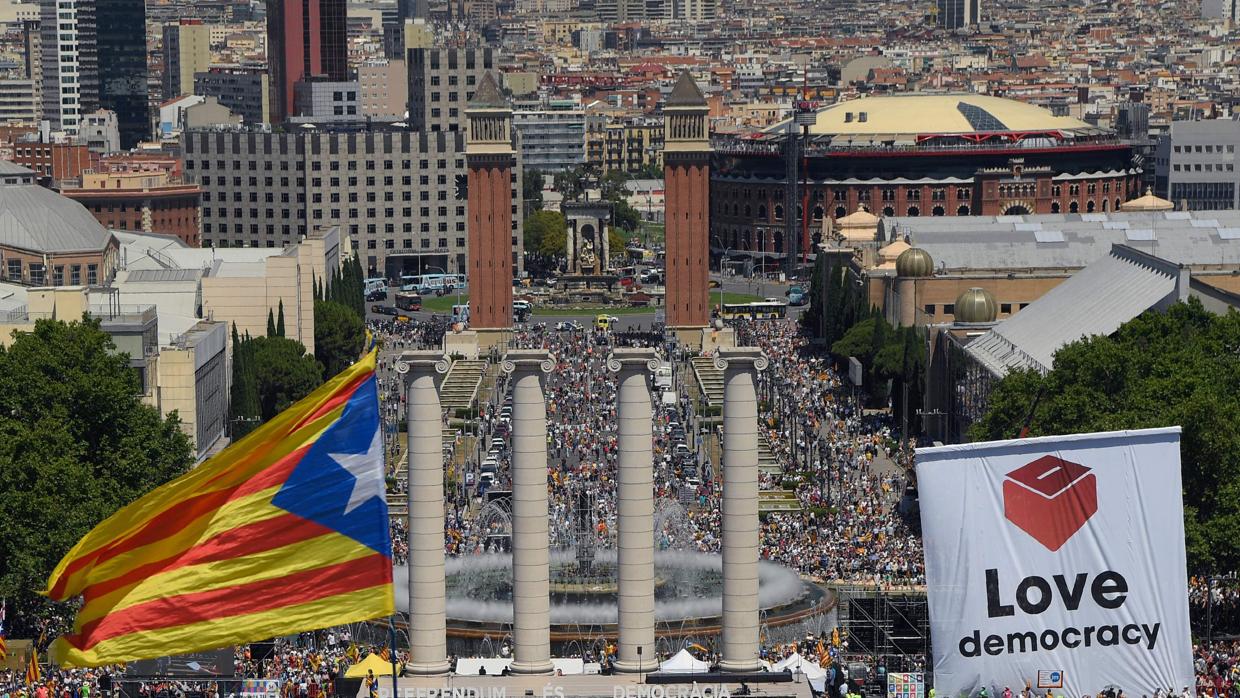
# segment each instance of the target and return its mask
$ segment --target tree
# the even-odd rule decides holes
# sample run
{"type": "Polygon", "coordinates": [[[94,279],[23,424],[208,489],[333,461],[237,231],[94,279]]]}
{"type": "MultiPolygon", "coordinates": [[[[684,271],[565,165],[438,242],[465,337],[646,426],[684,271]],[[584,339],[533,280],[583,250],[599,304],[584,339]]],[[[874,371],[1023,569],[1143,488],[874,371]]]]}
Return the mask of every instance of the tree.
{"type": "Polygon", "coordinates": [[[586,173],[584,168],[579,167],[572,170],[562,170],[554,174],[553,187],[561,196],[564,202],[575,202],[584,194],[586,173]]]}
{"type": "Polygon", "coordinates": [[[52,603],[36,594],[60,558],[97,523],[153,488],[185,472],[194,458],[191,445],[175,413],[162,418],[156,409],[142,403],[138,378],[126,354],[118,353],[109,336],[101,330],[99,320],[72,321],[39,320],[30,332],[16,332],[11,347],[0,347],[0,502],[0,596],[9,598],[11,634],[31,633],[34,617],[67,616],[67,608],[53,609],[52,603]]]}
{"type": "Polygon", "coordinates": [[[624,259],[626,254],[626,239],[613,228],[608,230],[608,244],[610,259],[614,262],[624,259]]]}
{"type": "Polygon", "coordinates": [[[1184,508],[1189,570],[1195,574],[1227,572],[1240,565],[1240,447],[1240,390],[1240,313],[1212,316],[1195,298],[1161,312],[1149,311],[1122,326],[1110,337],[1096,336],[1068,344],[1056,352],[1052,369],[1044,376],[1033,370],[1014,370],[992,387],[985,414],[969,430],[973,440],[1016,438],[1028,419],[1030,436],[1182,425],[1181,448],[1184,508]]]}
{"type": "Polygon", "coordinates": [[[640,213],[634,208],[624,199],[618,199],[613,201],[613,208],[612,217],[613,225],[622,229],[631,234],[637,230],[641,222],[640,213]]]}
{"type": "Polygon", "coordinates": [[[270,337],[278,336],[273,311],[269,308],[267,323],[266,335],[270,337]]]}
{"type": "Polygon", "coordinates": [[[545,184],[543,173],[536,169],[527,169],[523,175],[523,192],[522,197],[528,207],[526,212],[534,212],[541,211],[543,207],[543,198],[542,191],[545,184]]]}
{"type": "Polygon", "coordinates": [[[567,254],[567,235],[565,229],[561,228],[550,232],[543,237],[538,250],[540,254],[546,257],[562,257],[567,254]]]}
{"type": "Polygon", "coordinates": [[[280,337],[285,337],[285,325],[284,308],[282,298],[279,301],[276,326],[276,335],[280,337]]]}
{"type": "Polygon", "coordinates": [[[323,369],[313,356],[307,354],[302,343],[283,337],[258,337],[249,341],[254,374],[256,378],[259,407],[259,417],[263,422],[268,420],[317,388],[323,381],[323,369]]]}
{"type": "Polygon", "coordinates": [[[240,338],[234,323],[232,337],[233,373],[230,406],[230,419],[232,439],[236,440],[248,433],[255,424],[259,415],[257,380],[253,370],[251,345],[248,337],[240,338]]]}
{"type": "Polygon", "coordinates": [[[620,170],[610,170],[603,175],[599,180],[599,188],[601,197],[606,200],[614,202],[624,200],[627,195],[627,191],[625,185],[629,178],[627,174],[620,170]]]}
{"type": "Polygon", "coordinates": [[[323,367],[325,376],[335,376],[355,361],[361,353],[364,341],[364,324],[361,318],[349,308],[342,304],[330,301],[316,301],[314,305],[315,339],[315,357],[323,367]]]}
{"type": "Polygon", "coordinates": [[[566,227],[566,222],[563,214],[557,211],[541,210],[533,213],[526,217],[523,224],[523,233],[524,249],[531,253],[539,253],[542,247],[543,240],[550,234],[557,232],[563,233],[566,227]]]}

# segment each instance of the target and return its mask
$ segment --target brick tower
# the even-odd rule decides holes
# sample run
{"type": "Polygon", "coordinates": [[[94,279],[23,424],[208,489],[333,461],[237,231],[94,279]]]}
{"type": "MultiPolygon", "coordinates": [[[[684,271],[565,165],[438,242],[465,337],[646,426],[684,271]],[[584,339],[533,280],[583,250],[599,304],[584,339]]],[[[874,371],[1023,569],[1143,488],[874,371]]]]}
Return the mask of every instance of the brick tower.
{"type": "Polygon", "coordinates": [[[708,106],[701,92],[688,72],[683,72],[664,105],[665,220],[666,246],[666,323],[668,331],[689,342],[701,341],[701,328],[708,326],[710,318],[709,307],[709,168],[711,153],[707,123],[708,106]]]}
{"type": "Polygon", "coordinates": [[[512,179],[515,157],[511,134],[512,110],[490,73],[485,73],[466,111],[468,130],[466,141],[467,187],[468,282],[470,293],[470,327],[478,332],[482,344],[493,344],[498,338],[487,339],[484,335],[502,334],[513,327],[512,285],[513,273],[513,212],[512,179]]]}

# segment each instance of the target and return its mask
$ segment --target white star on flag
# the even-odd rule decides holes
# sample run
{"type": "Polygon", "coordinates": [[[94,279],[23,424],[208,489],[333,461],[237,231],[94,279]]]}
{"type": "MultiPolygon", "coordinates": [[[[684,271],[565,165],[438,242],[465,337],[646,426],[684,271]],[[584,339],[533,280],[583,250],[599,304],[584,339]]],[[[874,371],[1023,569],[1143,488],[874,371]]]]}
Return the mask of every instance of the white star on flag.
{"type": "Polygon", "coordinates": [[[368,450],[363,453],[332,453],[326,454],[354,477],[355,481],[349,500],[344,511],[345,515],[372,498],[384,496],[385,486],[383,464],[382,444],[380,430],[376,429],[368,450]]]}

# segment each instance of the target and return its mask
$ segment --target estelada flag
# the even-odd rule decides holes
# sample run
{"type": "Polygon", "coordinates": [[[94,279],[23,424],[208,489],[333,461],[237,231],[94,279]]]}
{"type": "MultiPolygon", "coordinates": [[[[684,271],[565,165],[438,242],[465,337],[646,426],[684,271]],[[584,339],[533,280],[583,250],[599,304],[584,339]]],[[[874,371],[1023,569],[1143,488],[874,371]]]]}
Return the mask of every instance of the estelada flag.
{"type": "Polygon", "coordinates": [[[30,686],[37,685],[41,680],[41,670],[38,659],[38,652],[37,648],[32,647],[32,651],[26,668],[25,677],[25,685],[30,686]]]}
{"type": "Polygon", "coordinates": [[[51,660],[64,666],[96,666],[223,647],[389,615],[394,612],[391,549],[375,369],[374,351],[279,415],[189,473],[150,492],[99,524],[70,550],[50,576],[45,594],[58,602],[81,595],[83,601],[71,633],[56,640],[51,649],[51,660]]]}

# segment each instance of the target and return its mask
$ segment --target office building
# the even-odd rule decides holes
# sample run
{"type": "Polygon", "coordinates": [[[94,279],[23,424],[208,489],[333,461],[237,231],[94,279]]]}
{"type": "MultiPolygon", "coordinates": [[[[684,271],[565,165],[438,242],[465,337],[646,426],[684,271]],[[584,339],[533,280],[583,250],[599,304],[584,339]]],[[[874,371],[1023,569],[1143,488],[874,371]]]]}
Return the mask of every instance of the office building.
{"type": "Polygon", "coordinates": [[[41,0],[41,38],[44,118],[51,121],[52,128],[76,135],[84,115],[102,108],[117,113],[121,148],[131,148],[149,135],[151,127],[148,106],[147,67],[144,0],[78,0],[69,4],[57,0],[41,0]]]}
{"type": "Polygon", "coordinates": [[[317,124],[334,123],[357,123],[362,120],[359,97],[360,87],[357,81],[336,82],[318,79],[305,79],[295,84],[295,116],[289,117],[291,122],[301,122],[317,124]]]}
{"type": "Polygon", "coordinates": [[[32,80],[0,80],[0,123],[18,122],[27,123],[33,123],[39,121],[40,106],[38,102],[36,83],[32,80]]]}
{"type": "Polygon", "coordinates": [[[1220,20],[1234,22],[1240,22],[1240,0],[1202,0],[1201,5],[1201,15],[1203,19],[1207,19],[1220,20]]]}
{"type": "MultiPolygon", "coordinates": [[[[202,243],[204,247],[281,247],[319,229],[338,224],[345,228],[369,275],[399,276],[401,272],[418,273],[434,265],[453,273],[466,273],[466,202],[457,198],[457,178],[466,174],[463,132],[372,131],[343,133],[319,129],[294,133],[188,131],[182,135],[186,180],[202,186],[202,243]]],[[[522,257],[522,211],[514,206],[512,241],[519,263],[522,257]]],[[[521,190],[521,169],[517,166],[511,186],[514,201],[521,190]]]]}
{"type": "Polygon", "coordinates": [[[361,112],[363,116],[381,119],[402,118],[408,106],[408,77],[404,59],[379,59],[368,61],[359,65],[357,69],[360,88],[361,112]]]}
{"type": "Polygon", "coordinates": [[[99,97],[97,47],[95,27],[95,0],[68,3],[58,9],[58,0],[40,0],[41,60],[43,83],[43,114],[54,130],[61,130],[71,135],[76,134],[81,114],[98,109],[99,97]]]}
{"type": "Polygon", "coordinates": [[[115,152],[120,150],[120,141],[119,122],[116,113],[108,110],[99,110],[92,113],[82,115],[81,121],[76,139],[78,143],[86,145],[90,150],[103,154],[115,152]]]}
{"type": "Polygon", "coordinates": [[[945,29],[957,29],[978,24],[980,20],[980,4],[983,0],[937,0],[937,19],[939,26],[945,29]]]}
{"type": "Polygon", "coordinates": [[[1172,122],[1169,133],[1160,138],[1155,161],[1156,170],[1155,191],[1183,210],[1235,209],[1240,207],[1237,151],[1240,144],[1240,121],[1229,119],[1172,122]]]}
{"type": "Polygon", "coordinates": [[[267,51],[270,75],[270,110],[273,123],[280,123],[295,114],[295,85],[303,79],[322,76],[331,81],[341,82],[348,79],[347,52],[347,21],[345,0],[273,0],[267,6],[267,51]]]}
{"type": "Polygon", "coordinates": [[[552,173],[575,168],[585,163],[585,130],[586,118],[584,112],[578,109],[538,109],[513,112],[513,127],[518,133],[524,167],[546,173],[552,173]]]}
{"type": "MultiPolygon", "coordinates": [[[[148,76],[146,42],[146,13],[144,0],[93,0],[96,4],[97,60],[99,99],[97,108],[87,109],[85,102],[78,114],[86,114],[101,108],[116,112],[121,149],[130,149],[150,136],[152,124],[148,104],[148,76]]],[[[76,0],[79,6],[91,0],[76,0]]]]}
{"type": "Polygon", "coordinates": [[[213,66],[209,70],[195,74],[193,94],[206,97],[215,97],[219,103],[242,117],[244,125],[271,123],[269,80],[267,70],[264,66],[213,66]]]}
{"type": "Polygon", "coordinates": [[[138,231],[175,236],[190,247],[200,247],[199,214],[201,189],[196,185],[174,182],[168,171],[114,171],[87,172],[82,175],[80,187],[62,188],[60,193],[65,197],[79,202],[105,227],[111,230],[138,231]]]}
{"type": "Polygon", "coordinates": [[[484,73],[495,70],[498,57],[491,48],[473,47],[469,48],[412,48],[407,53],[409,88],[409,127],[418,131],[457,131],[465,121],[465,109],[484,73]]]}
{"type": "Polygon", "coordinates": [[[29,19],[21,22],[21,28],[24,52],[24,59],[25,77],[32,82],[32,99],[34,104],[35,120],[40,122],[43,118],[43,83],[41,22],[37,19],[29,19]]]}
{"type": "Polygon", "coordinates": [[[163,99],[167,100],[194,93],[195,77],[197,73],[209,70],[210,62],[211,27],[203,24],[201,20],[183,19],[178,23],[165,25],[163,31],[164,75],[163,99]]]}

